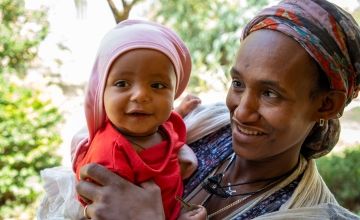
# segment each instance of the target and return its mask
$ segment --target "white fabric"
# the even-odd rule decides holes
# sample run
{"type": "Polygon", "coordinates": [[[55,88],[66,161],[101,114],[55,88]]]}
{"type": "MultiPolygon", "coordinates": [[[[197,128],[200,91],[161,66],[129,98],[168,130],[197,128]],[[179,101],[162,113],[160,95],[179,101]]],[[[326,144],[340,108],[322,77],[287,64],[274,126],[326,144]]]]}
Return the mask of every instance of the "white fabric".
{"type": "Polygon", "coordinates": [[[258,217],[257,219],[267,219],[271,220],[284,219],[305,219],[309,220],[316,219],[360,219],[360,218],[339,205],[334,196],[330,191],[323,180],[316,167],[315,160],[311,159],[308,163],[307,167],[301,180],[298,186],[289,200],[281,207],[279,211],[258,217]]]}
{"type": "Polygon", "coordinates": [[[317,169],[316,165],[315,160],[311,159],[308,163],[307,167],[301,180],[298,186],[291,197],[288,202],[283,205],[280,210],[303,207],[308,207],[323,203],[331,203],[338,204],[334,196],[330,191],[323,180],[317,169]]]}
{"type": "Polygon", "coordinates": [[[356,220],[360,219],[359,217],[340,206],[332,203],[324,203],[309,207],[301,207],[303,208],[290,209],[285,212],[283,211],[275,212],[255,218],[257,220],[285,220],[283,219],[290,220],[330,220],[356,220]]]}
{"type": "Polygon", "coordinates": [[[38,209],[37,216],[37,220],[58,220],[79,219],[84,216],[81,216],[82,211],[82,207],[80,203],[76,197],[76,193],[75,189],[76,179],[74,174],[70,168],[60,167],[56,167],[52,168],[48,168],[41,171],[41,176],[44,182],[45,197],[43,199],[38,209]]]}
{"type": "Polygon", "coordinates": [[[230,123],[230,115],[228,109],[224,103],[213,103],[215,104],[204,105],[200,105],[187,115],[184,119],[186,125],[187,131],[187,143],[189,144],[225,126],[230,123]]]}

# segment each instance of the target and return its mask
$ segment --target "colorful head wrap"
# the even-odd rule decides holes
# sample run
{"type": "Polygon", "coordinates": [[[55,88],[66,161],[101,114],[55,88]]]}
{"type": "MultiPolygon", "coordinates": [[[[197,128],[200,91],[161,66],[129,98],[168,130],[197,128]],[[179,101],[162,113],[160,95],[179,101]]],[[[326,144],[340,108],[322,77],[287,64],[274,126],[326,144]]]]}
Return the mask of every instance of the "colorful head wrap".
{"type": "Polygon", "coordinates": [[[277,5],[264,10],[248,23],[243,32],[242,39],[246,38],[251,32],[261,29],[272,29],[283,33],[291,37],[299,43],[313,58],[318,63],[329,79],[331,89],[345,92],[347,96],[347,104],[356,96],[359,90],[360,78],[360,31],[359,27],[350,14],[349,14],[337,6],[325,0],[286,0],[281,2],[277,5]]]}
{"type": "Polygon", "coordinates": [[[99,48],[89,81],[85,101],[85,111],[87,123],[88,136],[74,137],[72,145],[72,158],[76,157],[84,147],[88,146],[98,129],[100,129],[106,120],[106,116],[103,101],[103,96],[107,78],[111,65],[116,58],[120,55],[131,50],[138,49],[151,49],[156,50],[166,55],[171,61],[174,67],[176,78],[175,98],[179,97],[187,86],[189,80],[191,69],[191,58],[188,50],[184,43],[176,33],[168,28],[159,24],[147,21],[139,20],[125,20],[109,31],[103,38],[99,48]]]}
{"type": "MultiPolygon", "coordinates": [[[[284,0],[277,5],[267,8],[262,11],[253,19],[248,24],[243,31],[242,40],[246,38],[251,32],[262,29],[269,29],[278,31],[287,35],[297,41],[319,65],[328,78],[331,90],[343,91],[346,95],[346,104],[350,103],[353,98],[357,97],[360,87],[360,29],[352,16],[337,6],[325,0],[284,0]]],[[[339,136],[340,128],[339,122],[335,120],[329,120],[325,126],[321,127],[315,126],[313,130],[305,142],[303,148],[310,151],[303,153],[309,157],[318,157],[323,155],[330,151],[336,144],[339,136]]]]}

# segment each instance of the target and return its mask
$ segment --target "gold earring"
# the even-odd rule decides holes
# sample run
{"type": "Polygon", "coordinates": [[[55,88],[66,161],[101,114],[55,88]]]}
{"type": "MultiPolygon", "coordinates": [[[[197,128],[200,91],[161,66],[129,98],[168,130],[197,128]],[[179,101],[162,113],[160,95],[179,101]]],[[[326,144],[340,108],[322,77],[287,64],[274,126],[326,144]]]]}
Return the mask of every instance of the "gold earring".
{"type": "Polygon", "coordinates": [[[340,118],[342,115],[339,113],[337,113],[337,118],[340,118]]]}
{"type": "Polygon", "coordinates": [[[322,127],[323,127],[325,123],[325,119],[321,118],[319,120],[319,126],[322,127]]]}

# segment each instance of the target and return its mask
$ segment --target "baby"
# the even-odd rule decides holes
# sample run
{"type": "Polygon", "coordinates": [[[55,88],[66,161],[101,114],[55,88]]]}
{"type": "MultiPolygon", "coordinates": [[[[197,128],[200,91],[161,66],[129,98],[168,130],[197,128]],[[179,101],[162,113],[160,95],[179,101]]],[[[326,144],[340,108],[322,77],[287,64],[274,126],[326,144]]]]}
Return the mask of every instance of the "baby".
{"type": "MultiPolygon", "coordinates": [[[[136,20],[127,20],[120,23],[106,34],[99,48],[88,86],[85,102],[85,110],[89,137],[79,142],[73,162],[73,168],[78,179],[80,168],[86,164],[95,162],[103,165],[119,175],[136,184],[152,179],[160,187],[166,219],[178,219],[180,212],[181,204],[174,197],[182,197],[183,187],[182,180],[190,176],[197,167],[197,162],[194,152],[185,144],[186,138],[186,128],[181,116],[185,115],[201,102],[197,97],[187,96],[177,109],[178,113],[174,110],[173,104],[175,99],[179,97],[187,86],[191,70],[191,58],[188,50],[185,45],[175,32],[161,25],[151,22],[136,20]]],[[[85,197],[80,199],[84,205],[88,202],[85,197]]]]}

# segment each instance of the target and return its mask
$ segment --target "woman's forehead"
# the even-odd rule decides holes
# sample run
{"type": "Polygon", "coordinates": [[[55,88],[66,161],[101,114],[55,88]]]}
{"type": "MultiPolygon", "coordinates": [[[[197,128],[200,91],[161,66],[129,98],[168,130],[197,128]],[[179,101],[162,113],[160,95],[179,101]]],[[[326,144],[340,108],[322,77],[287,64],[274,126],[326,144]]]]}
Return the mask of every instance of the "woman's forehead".
{"type": "Polygon", "coordinates": [[[238,52],[233,69],[234,69],[243,76],[247,76],[251,75],[252,79],[271,80],[292,84],[292,83],[300,80],[304,82],[305,81],[312,82],[311,86],[317,77],[318,70],[315,62],[302,46],[297,42],[284,34],[275,31],[267,30],[260,30],[252,33],[243,41],[238,52]]]}
{"type": "Polygon", "coordinates": [[[308,65],[311,70],[316,70],[316,63],[301,45],[297,42],[291,38],[279,32],[270,30],[260,30],[252,33],[242,42],[239,50],[237,55],[236,62],[235,66],[246,67],[252,64],[258,67],[266,66],[269,68],[293,68],[298,66],[298,68],[304,68],[303,65],[308,65]],[[239,65],[238,62],[242,62],[239,65]]]}
{"type": "Polygon", "coordinates": [[[296,55],[309,56],[305,49],[297,42],[293,39],[282,33],[276,31],[270,30],[260,30],[252,33],[241,43],[240,50],[247,49],[246,55],[250,55],[256,56],[260,55],[263,56],[267,56],[270,58],[274,58],[294,56],[296,55]],[[250,54],[247,52],[251,52],[250,54]]]}

